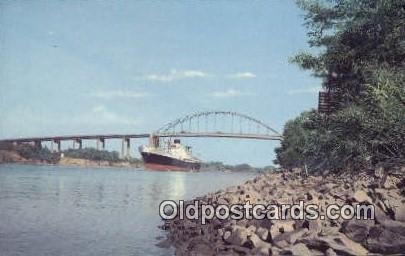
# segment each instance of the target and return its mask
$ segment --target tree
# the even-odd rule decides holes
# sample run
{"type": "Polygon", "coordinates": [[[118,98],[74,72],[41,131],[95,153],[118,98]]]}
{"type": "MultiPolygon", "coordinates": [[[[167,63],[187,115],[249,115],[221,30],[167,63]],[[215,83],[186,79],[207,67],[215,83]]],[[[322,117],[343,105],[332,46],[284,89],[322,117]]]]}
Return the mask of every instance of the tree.
{"type": "Polygon", "coordinates": [[[114,151],[111,152],[103,150],[99,150],[92,148],[86,148],[82,149],[70,149],[63,151],[64,155],[68,157],[75,158],[86,159],[98,161],[107,161],[116,162],[120,161],[119,154],[118,152],[114,151]]]}
{"type": "Polygon", "coordinates": [[[308,35],[310,47],[319,48],[318,54],[299,53],[292,60],[302,68],[312,70],[314,75],[323,78],[322,86],[327,90],[331,91],[337,101],[336,112],[330,115],[313,112],[303,123],[305,113],[285,126],[284,137],[281,147],[276,150],[278,163],[286,167],[308,165],[313,169],[330,169],[335,171],[352,170],[383,164],[390,167],[403,165],[405,156],[405,30],[405,2],[401,0],[339,0],[319,1],[298,1],[299,6],[306,11],[305,22],[309,30],[308,35]]]}
{"type": "Polygon", "coordinates": [[[311,138],[313,138],[310,128],[312,120],[312,116],[317,114],[313,111],[309,112],[304,112],[300,114],[297,118],[286,123],[283,135],[284,139],[281,143],[281,147],[276,148],[276,154],[277,158],[275,162],[276,164],[280,164],[286,168],[303,167],[307,164],[307,157],[310,153],[311,149],[309,147],[311,138]]]}
{"type": "Polygon", "coordinates": [[[308,35],[310,46],[320,49],[320,53],[316,55],[304,53],[297,54],[293,59],[301,68],[312,70],[316,76],[323,78],[323,87],[333,91],[338,99],[342,108],[358,102],[366,88],[367,79],[368,75],[381,65],[391,68],[399,68],[399,72],[404,71],[405,59],[405,2],[401,0],[331,0],[327,1],[301,0],[297,4],[306,12],[305,23],[309,30],[308,35]]]}

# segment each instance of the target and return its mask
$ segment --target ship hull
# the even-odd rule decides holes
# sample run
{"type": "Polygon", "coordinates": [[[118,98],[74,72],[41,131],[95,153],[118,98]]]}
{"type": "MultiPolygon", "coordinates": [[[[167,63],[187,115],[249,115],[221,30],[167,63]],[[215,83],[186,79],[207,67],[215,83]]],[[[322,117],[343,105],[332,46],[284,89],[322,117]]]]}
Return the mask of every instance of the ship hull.
{"type": "Polygon", "coordinates": [[[142,152],[141,154],[146,168],[157,170],[162,170],[166,171],[173,170],[184,170],[182,171],[191,170],[199,170],[201,166],[201,163],[183,161],[175,158],[172,158],[168,156],[161,155],[148,152],[142,152]]]}

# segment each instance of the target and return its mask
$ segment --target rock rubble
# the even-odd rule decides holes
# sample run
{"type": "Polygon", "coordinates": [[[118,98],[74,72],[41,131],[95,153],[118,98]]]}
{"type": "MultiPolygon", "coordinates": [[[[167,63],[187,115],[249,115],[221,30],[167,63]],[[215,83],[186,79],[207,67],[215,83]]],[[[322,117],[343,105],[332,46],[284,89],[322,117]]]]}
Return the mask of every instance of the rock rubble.
{"type": "Polygon", "coordinates": [[[221,204],[242,204],[248,201],[252,204],[260,203],[265,204],[288,204],[297,203],[302,200],[307,204],[315,204],[320,206],[319,214],[325,214],[326,207],[331,204],[343,205],[347,204],[352,205],[362,204],[367,205],[374,205],[375,213],[375,219],[361,220],[353,219],[349,220],[337,219],[296,220],[289,218],[285,220],[270,220],[266,218],[261,220],[229,220],[211,219],[203,226],[199,220],[175,219],[165,222],[161,227],[167,231],[167,238],[159,244],[175,246],[176,255],[356,255],[379,254],[398,254],[405,253],[405,177],[403,169],[394,174],[384,175],[362,173],[354,175],[331,175],[302,177],[298,171],[292,172],[279,171],[264,174],[246,182],[242,185],[227,188],[195,199],[201,202],[214,205],[221,204]]]}

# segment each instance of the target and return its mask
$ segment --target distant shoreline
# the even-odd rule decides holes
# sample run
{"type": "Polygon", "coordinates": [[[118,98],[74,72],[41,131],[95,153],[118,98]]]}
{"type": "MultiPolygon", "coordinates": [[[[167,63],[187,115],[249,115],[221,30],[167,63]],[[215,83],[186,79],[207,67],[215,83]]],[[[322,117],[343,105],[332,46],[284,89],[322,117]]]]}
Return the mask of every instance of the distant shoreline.
{"type": "MultiPolygon", "coordinates": [[[[49,166],[64,166],[68,167],[91,168],[119,168],[136,169],[145,168],[142,162],[134,163],[127,161],[123,160],[115,162],[116,161],[98,160],[93,160],[81,158],[65,157],[61,158],[56,162],[54,163],[36,159],[26,159],[22,157],[16,152],[12,150],[0,150],[0,164],[13,164],[26,165],[49,166]]],[[[234,173],[241,172],[263,172],[264,170],[257,168],[249,168],[234,170],[236,169],[229,169],[235,166],[225,166],[229,168],[220,167],[219,168],[217,164],[215,165],[208,163],[204,163],[202,168],[198,172],[207,172],[211,171],[222,172],[230,172],[234,173]]]]}
{"type": "Polygon", "coordinates": [[[100,161],[91,160],[85,159],[66,158],[56,163],[51,163],[43,161],[37,160],[32,160],[28,159],[15,161],[0,161],[0,165],[5,164],[27,165],[44,166],[60,166],[73,167],[88,168],[86,167],[95,168],[129,168],[138,169],[143,167],[143,164],[134,164],[127,161],[118,162],[100,161]]]}
{"type": "MultiPolygon", "coordinates": [[[[104,168],[112,169],[116,168],[123,169],[142,169],[149,170],[151,169],[145,168],[143,164],[116,164],[112,163],[111,165],[100,165],[97,161],[93,161],[94,163],[82,165],[78,164],[67,164],[53,163],[49,163],[38,161],[34,161],[26,160],[28,161],[5,162],[0,162],[0,166],[3,165],[21,165],[44,166],[51,166],[66,167],[87,168],[95,168],[106,169],[104,168]]],[[[235,171],[224,169],[226,170],[218,169],[203,168],[196,172],[210,172],[233,173],[251,173],[255,172],[259,173],[263,173],[263,171],[247,170],[235,171]]],[[[150,170],[157,172],[174,172],[172,171],[162,171],[150,170]]],[[[179,171],[182,172],[190,172],[188,171],[179,171]]],[[[76,159],[79,160],[86,160],[84,159],[76,159]]]]}
{"type": "MultiPolygon", "coordinates": [[[[38,148],[27,144],[22,145],[3,145],[0,149],[0,164],[5,163],[15,163],[33,165],[53,165],[64,166],[89,167],[96,168],[101,167],[124,168],[143,168],[148,169],[144,165],[142,160],[134,158],[124,159],[120,159],[118,152],[112,151],[100,151],[93,148],[88,148],[63,151],[59,153],[53,152],[46,148],[38,148]]],[[[210,171],[225,172],[264,172],[274,169],[274,167],[270,166],[259,168],[253,167],[247,164],[228,165],[221,162],[206,162],[201,164],[200,172],[210,171]]]]}

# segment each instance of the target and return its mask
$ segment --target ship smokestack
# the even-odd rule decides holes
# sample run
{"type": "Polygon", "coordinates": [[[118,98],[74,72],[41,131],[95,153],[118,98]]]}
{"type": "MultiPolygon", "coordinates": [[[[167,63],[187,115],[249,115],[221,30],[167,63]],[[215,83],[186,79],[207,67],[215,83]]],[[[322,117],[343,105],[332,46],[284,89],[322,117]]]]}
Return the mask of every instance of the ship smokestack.
{"type": "Polygon", "coordinates": [[[159,146],[159,137],[153,134],[150,134],[149,139],[149,146],[156,148],[160,147],[159,146]]]}

